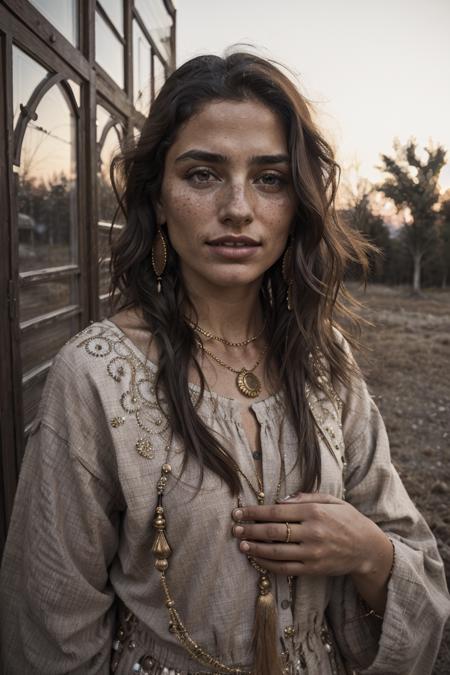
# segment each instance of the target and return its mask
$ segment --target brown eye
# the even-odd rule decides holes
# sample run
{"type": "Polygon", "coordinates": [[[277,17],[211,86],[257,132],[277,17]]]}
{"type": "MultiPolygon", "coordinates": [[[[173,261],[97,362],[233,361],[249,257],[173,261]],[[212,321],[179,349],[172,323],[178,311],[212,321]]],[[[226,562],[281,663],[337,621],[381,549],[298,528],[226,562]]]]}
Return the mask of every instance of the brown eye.
{"type": "Polygon", "coordinates": [[[187,174],[187,179],[191,181],[191,182],[195,184],[206,183],[210,182],[210,180],[214,180],[215,178],[214,174],[208,169],[197,169],[192,171],[187,174]]]}
{"type": "Polygon", "coordinates": [[[271,191],[275,191],[282,188],[287,182],[286,178],[279,174],[271,173],[267,173],[262,175],[258,178],[256,182],[265,187],[271,191]]]}

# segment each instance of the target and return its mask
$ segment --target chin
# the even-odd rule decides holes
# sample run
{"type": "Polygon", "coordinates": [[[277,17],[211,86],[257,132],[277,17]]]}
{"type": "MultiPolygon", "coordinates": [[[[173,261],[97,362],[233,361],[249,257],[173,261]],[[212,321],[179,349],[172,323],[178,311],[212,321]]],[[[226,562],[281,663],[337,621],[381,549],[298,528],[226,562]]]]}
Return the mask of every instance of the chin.
{"type": "Polygon", "coordinates": [[[188,287],[194,288],[198,286],[203,287],[208,285],[225,289],[248,287],[261,284],[266,269],[255,269],[256,266],[244,265],[223,265],[215,263],[215,264],[198,267],[186,265],[180,269],[188,287]]]}
{"type": "Polygon", "coordinates": [[[208,281],[213,284],[225,288],[235,288],[248,286],[261,283],[263,275],[253,275],[243,272],[244,273],[223,274],[225,273],[209,276],[208,281]]]}

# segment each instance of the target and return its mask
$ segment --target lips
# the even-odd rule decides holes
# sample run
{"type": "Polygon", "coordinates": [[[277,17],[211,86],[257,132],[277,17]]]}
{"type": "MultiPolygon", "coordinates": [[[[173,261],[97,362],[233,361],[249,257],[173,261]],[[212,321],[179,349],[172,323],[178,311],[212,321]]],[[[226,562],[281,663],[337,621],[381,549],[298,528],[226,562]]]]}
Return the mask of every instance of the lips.
{"type": "Polygon", "coordinates": [[[258,242],[249,237],[245,236],[223,236],[207,242],[208,246],[219,247],[235,247],[246,248],[260,246],[258,242]]]}
{"type": "Polygon", "coordinates": [[[226,235],[207,242],[212,254],[216,260],[229,261],[238,261],[247,259],[253,255],[256,254],[261,244],[252,238],[245,236],[238,236],[226,235]]]}

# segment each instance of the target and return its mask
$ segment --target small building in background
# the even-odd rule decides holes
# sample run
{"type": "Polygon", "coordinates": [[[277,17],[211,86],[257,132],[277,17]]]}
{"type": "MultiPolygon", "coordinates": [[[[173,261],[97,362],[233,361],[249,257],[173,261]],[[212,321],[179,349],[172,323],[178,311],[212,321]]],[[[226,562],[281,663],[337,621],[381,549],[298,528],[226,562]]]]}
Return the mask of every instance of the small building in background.
{"type": "MultiPolygon", "coordinates": [[[[0,471],[0,550],[4,543],[24,448],[52,359],[63,344],[91,321],[104,317],[107,310],[109,279],[109,235],[116,202],[109,176],[110,159],[126,143],[130,143],[139,134],[153,98],[176,63],[176,13],[172,0],[0,0],[0,352],[0,471]]],[[[121,228],[121,218],[114,227],[121,228]]]]}

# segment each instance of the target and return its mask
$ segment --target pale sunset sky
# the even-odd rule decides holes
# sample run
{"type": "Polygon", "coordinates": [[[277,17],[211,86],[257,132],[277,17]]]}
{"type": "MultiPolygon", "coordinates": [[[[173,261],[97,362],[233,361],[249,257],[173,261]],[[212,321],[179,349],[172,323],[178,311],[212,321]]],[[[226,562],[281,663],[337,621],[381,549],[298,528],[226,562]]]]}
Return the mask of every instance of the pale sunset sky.
{"type": "Polygon", "coordinates": [[[403,144],[413,136],[422,147],[432,140],[448,149],[448,162],[441,174],[440,186],[443,191],[450,187],[450,0],[175,0],[177,11],[177,65],[201,53],[223,54],[224,49],[235,43],[251,43],[262,54],[282,62],[297,75],[302,92],[314,103],[321,126],[337,153],[337,158],[344,170],[344,181],[354,182],[356,174],[375,182],[381,180],[381,173],[376,169],[381,153],[393,154],[393,138],[398,137],[403,144]]]}

